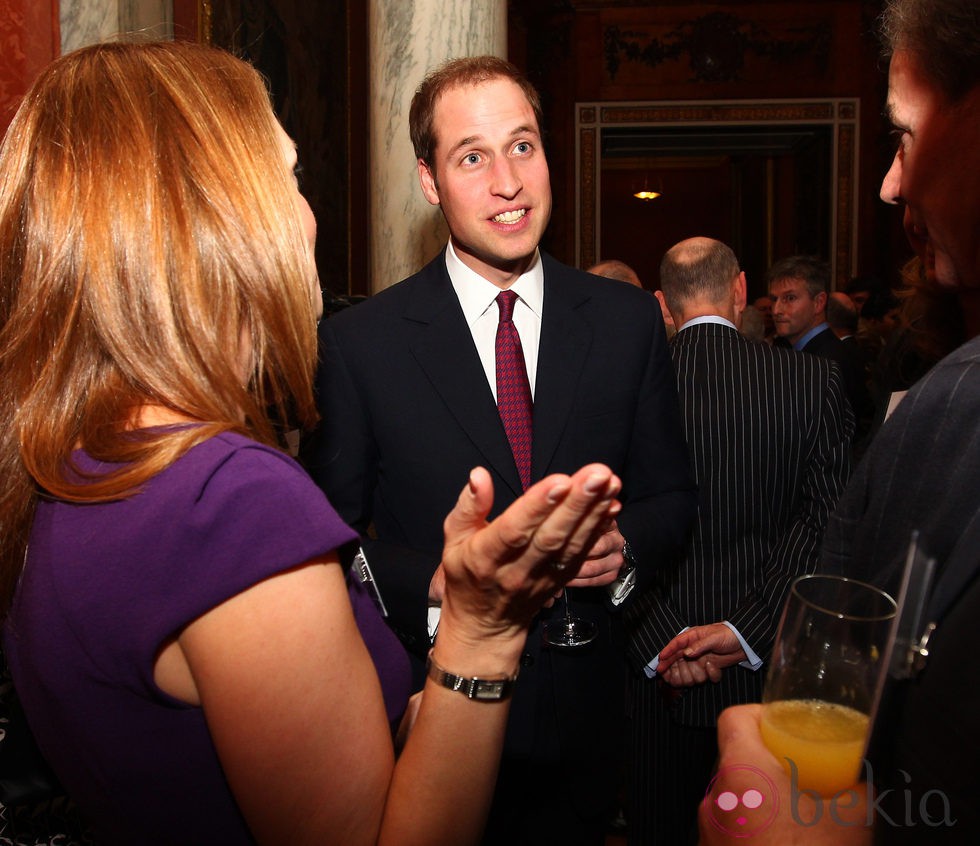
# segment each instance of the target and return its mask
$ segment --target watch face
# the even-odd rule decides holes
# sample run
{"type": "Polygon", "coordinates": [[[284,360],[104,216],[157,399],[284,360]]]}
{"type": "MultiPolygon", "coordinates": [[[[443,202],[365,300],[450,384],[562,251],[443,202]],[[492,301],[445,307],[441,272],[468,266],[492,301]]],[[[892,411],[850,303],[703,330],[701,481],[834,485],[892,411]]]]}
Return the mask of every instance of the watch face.
{"type": "Polygon", "coordinates": [[[480,681],[469,696],[469,698],[481,700],[499,700],[504,698],[509,695],[511,687],[513,683],[509,680],[501,680],[499,681],[480,681]]]}
{"type": "Polygon", "coordinates": [[[438,666],[432,658],[431,649],[427,662],[427,675],[439,685],[446,688],[460,693],[470,699],[485,701],[495,701],[508,698],[512,693],[518,675],[499,679],[465,678],[449,672],[438,666]]]}
{"type": "Polygon", "coordinates": [[[623,562],[633,565],[635,561],[632,549],[628,541],[624,541],[622,553],[625,561],[623,562]]]}
{"type": "Polygon", "coordinates": [[[636,582],[636,577],[635,573],[636,569],[634,561],[629,553],[628,543],[624,548],[624,562],[620,570],[618,578],[610,587],[610,598],[613,604],[617,606],[621,604],[631,592],[635,586],[636,582]]]}

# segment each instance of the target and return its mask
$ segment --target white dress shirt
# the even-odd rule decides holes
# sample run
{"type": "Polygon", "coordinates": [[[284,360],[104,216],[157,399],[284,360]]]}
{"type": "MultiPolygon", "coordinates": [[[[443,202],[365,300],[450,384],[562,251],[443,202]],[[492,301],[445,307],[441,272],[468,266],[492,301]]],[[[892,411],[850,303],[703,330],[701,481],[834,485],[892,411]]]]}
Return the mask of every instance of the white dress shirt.
{"type": "MultiPolygon", "coordinates": [[[[450,240],[445,256],[448,273],[471,333],[491,390],[496,401],[496,361],[495,350],[499,313],[496,301],[501,289],[465,265],[457,255],[450,240]]],[[[537,249],[530,267],[509,288],[518,295],[513,314],[513,320],[520,337],[532,398],[534,394],[543,302],[543,268],[537,249]]],[[[428,629],[430,638],[435,638],[441,611],[439,605],[430,605],[428,612],[428,629]]]]}
{"type": "MultiPolygon", "coordinates": [[[[465,265],[458,257],[450,240],[446,254],[447,270],[471,333],[491,389],[496,400],[495,341],[500,314],[495,301],[501,289],[465,265]]],[[[513,320],[520,336],[532,397],[535,390],[536,372],[543,303],[543,271],[540,255],[536,250],[531,266],[509,288],[518,295],[513,314],[513,320]]]]}

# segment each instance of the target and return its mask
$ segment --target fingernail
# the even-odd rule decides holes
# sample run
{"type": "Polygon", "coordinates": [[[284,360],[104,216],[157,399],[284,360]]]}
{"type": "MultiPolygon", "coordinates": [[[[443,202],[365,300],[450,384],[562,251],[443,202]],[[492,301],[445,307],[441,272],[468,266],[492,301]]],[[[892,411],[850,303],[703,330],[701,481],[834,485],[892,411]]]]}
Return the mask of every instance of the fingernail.
{"type": "Polygon", "coordinates": [[[548,501],[553,504],[562,500],[567,494],[570,489],[570,485],[565,482],[559,482],[548,492],[548,501]]]}
{"type": "Polygon", "coordinates": [[[477,488],[474,479],[475,470],[471,470],[468,479],[468,488],[471,495],[475,495],[477,488]]]}
{"type": "Polygon", "coordinates": [[[600,473],[593,473],[587,480],[584,486],[584,488],[587,493],[594,494],[599,492],[604,489],[608,481],[606,474],[600,473]]]}

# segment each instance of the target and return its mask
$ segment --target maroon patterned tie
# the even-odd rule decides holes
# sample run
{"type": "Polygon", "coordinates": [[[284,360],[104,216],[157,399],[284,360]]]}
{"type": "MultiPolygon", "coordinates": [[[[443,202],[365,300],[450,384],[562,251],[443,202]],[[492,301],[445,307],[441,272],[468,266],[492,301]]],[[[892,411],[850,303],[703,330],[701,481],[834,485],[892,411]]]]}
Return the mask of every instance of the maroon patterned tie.
{"type": "Polygon", "coordinates": [[[517,294],[509,290],[501,292],[497,297],[499,317],[495,346],[495,360],[498,410],[514,456],[523,490],[530,485],[532,431],[532,399],[520,337],[512,319],[517,294]]]}

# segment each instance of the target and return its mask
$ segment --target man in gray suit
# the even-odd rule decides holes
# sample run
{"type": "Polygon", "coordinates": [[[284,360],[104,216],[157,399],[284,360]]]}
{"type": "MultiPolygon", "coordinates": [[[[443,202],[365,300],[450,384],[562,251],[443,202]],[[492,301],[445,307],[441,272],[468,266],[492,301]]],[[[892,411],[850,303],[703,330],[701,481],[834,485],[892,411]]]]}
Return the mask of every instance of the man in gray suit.
{"type": "Polygon", "coordinates": [[[729,704],[759,700],[762,687],[762,667],[770,652],[784,596],[792,578],[815,568],[823,528],[847,480],[853,419],[837,366],[826,359],[748,341],[736,330],[746,299],[745,276],[728,246],[708,238],[691,238],[671,248],[661,263],[661,283],[678,331],[671,343],[687,440],[700,493],[699,514],[685,554],[628,613],[630,658],[635,671],[631,687],[633,750],[631,843],[684,844],[693,838],[698,804],[705,794],[717,752],[714,727],[718,713],[729,704]]]}

